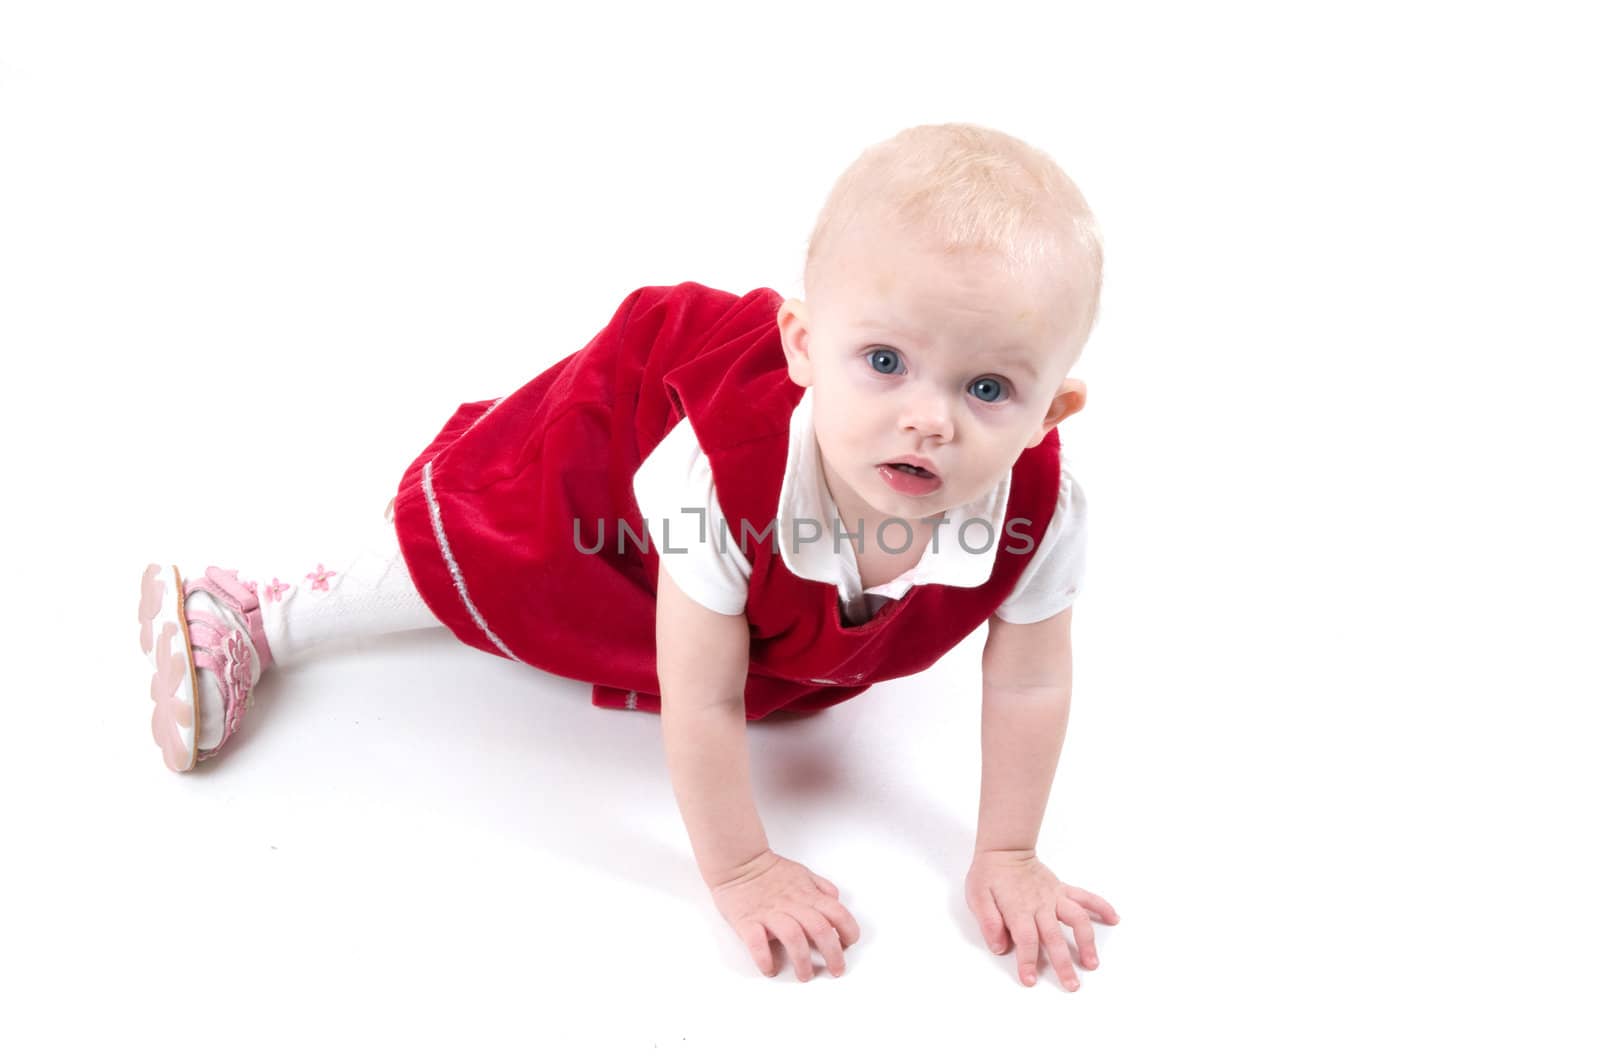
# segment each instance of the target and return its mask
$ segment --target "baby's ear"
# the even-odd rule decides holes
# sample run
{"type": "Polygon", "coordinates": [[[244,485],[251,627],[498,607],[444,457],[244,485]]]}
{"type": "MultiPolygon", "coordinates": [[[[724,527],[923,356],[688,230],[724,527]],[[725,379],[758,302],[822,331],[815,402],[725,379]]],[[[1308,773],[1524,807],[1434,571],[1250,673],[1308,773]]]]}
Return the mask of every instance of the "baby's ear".
{"type": "Polygon", "coordinates": [[[1064,381],[1053,398],[1041,425],[1030,438],[1025,447],[1029,448],[1038,445],[1049,432],[1053,428],[1068,417],[1082,410],[1086,403],[1086,384],[1081,380],[1069,378],[1064,381]]]}
{"type": "Polygon", "coordinates": [[[777,325],[791,379],[799,386],[810,387],[812,383],[812,366],[808,347],[810,340],[809,312],[803,301],[788,298],[779,307],[777,313],[777,325]]]}

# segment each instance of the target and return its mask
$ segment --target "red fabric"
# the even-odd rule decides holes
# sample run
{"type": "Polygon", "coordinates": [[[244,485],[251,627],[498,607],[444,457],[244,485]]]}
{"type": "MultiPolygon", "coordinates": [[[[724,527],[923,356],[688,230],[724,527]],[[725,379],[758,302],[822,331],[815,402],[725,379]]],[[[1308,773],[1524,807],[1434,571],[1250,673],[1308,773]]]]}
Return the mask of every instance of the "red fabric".
{"type": "MultiPolygon", "coordinates": [[[[419,593],[440,620],[467,644],[593,685],[593,705],[660,712],[654,645],[654,596],[659,560],[631,491],[632,477],[643,459],[684,415],[709,459],[733,550],[743,521],[748,521],[750,660],[745,696],[748,720],[778,711],[810,713],[855,696],[875,682],[924,670],[989,618],[1011,591],[1031,556],[1001,530],[992,577],[978,588],[918,585],[859,626],[844,626],[835,585],[798,578],[783,565],[775,534],[755,537],[774,524],[786,458],[790,417],[804,390],[788,379],[775,314],[784,297],[765,287],[740,296],[689,282],[636,289],[592,341],[502,400],[463,404],[404,473],[393,513],[402,551],[419,593]]],[[[1036,544],[1053,514],[1059,488],[1059,437],[1053,430],[1039,446],[1025,450],[1014,467],[1005,527],[1019,516],[1036,544]]]]}

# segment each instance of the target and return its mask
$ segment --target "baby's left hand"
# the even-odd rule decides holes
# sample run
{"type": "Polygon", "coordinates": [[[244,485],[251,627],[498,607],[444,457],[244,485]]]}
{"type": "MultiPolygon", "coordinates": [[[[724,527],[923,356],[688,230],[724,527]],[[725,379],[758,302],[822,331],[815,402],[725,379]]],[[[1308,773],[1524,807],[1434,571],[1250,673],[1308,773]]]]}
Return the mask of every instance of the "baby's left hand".
{"type": "Polygon", "coordinates": [[[1084,969],[1094,969],[1099,965],[1090,920],[1092,916],[1109,925],[1119,922],[1111,905],[1093,893],[1064,884],[1037,858],[1033,850],[978,851],[966,878],[965,892],[968,906],[978,920],[983,938],[997,954],[1003,954],[1013,939],[1016,945],[1020,981],[1029,986],[1035,983],[1039,947],[1042,943],[1063,987],[1074,992],[1080,985],[1060,923],[1071,925],[1084,969]]]}

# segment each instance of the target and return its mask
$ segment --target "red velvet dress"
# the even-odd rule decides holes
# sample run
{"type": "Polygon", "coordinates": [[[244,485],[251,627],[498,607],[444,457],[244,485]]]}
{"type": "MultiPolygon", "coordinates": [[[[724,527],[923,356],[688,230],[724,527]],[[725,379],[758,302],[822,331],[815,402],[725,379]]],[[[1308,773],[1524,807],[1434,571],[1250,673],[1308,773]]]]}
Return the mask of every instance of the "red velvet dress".
{"type": "MultiPolygon", "coordinates": [[[[463,404],[404,473],[393,512],[401,550],[420,595],[440,620],[466,644],[593,685],[593,705],[660,712],[653,610],[659,559],[631,490],[640,462],[685,415],[711,467],[732,550],[747,520],[746,552],[752,567],[746,613],[751,638],[745,704],[748,720],[780,711],[813,712],[855,696],[876,682],[923,671],[966,637],[1006,600],[1031,557],[1022,540],[1001,538],[990,580],[974,588],[919,584],[859,625],[845,626],[835,585],[798,578],[783,565],[775,529],[790,417],[804,390],[789,379],[775,322],[782,295],[765,287],[740,296],[689,282],[636,289],[591,342],[504,398],[463,404]]],[[[1024,451],[1013,467],[1005,527],[1020,516],[1036,543],[1054,513],[1059,487],[1059,437],[1053,429],[1041,444],[1024,451]]]]}

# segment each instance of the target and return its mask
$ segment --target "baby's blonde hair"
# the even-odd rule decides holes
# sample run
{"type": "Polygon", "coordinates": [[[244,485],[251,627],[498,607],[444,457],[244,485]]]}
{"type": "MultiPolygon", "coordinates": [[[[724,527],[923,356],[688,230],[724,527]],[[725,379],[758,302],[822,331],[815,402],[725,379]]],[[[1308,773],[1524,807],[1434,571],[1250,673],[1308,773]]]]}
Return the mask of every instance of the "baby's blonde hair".
{"type": "Polygon", "coordinates": [[[997,254],[1014,270],[1027,273],[1044,266],[1062,276],[1056,290],[1066,290],[1061,309],[1074,312],[1079,350],[1098,318],[1103,256],[1099,227],[1076,185],[1048,155],[1011,135],[969,123],[913,126],[867,149],[839,176],[817,219],[807,247],[803,282],[808,299],[819,287],[826,263],[855,229],[881,219],[947,254],[973,251],[997,254]]]}

